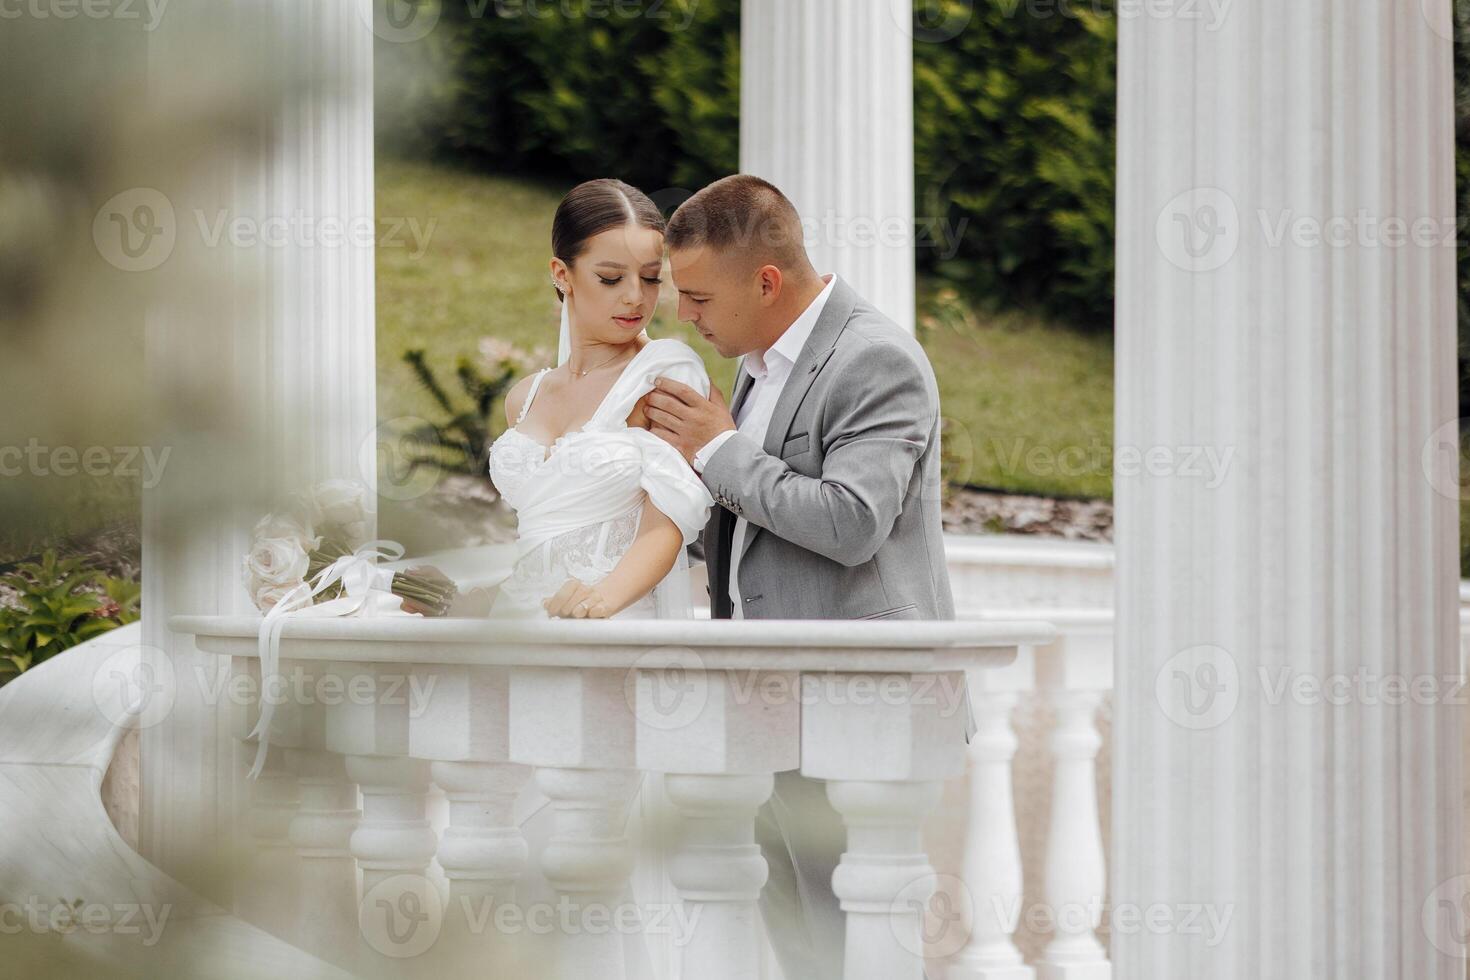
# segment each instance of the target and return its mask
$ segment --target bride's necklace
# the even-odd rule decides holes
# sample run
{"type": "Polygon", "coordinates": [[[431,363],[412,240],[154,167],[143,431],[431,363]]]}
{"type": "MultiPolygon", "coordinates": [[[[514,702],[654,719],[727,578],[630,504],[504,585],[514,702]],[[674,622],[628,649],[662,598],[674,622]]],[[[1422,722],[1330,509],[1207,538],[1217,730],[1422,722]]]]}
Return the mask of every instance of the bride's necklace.
{"type": "Polygon", "coordinates": [[[576,371],[571,369],[568,363],[568,372],[572,374],[574,379],[579,379],[584,377],[593,371],[612,363],[622,356],[622,351],[620,353],[609,359],[591,368],[581,371],[576,371]]]}

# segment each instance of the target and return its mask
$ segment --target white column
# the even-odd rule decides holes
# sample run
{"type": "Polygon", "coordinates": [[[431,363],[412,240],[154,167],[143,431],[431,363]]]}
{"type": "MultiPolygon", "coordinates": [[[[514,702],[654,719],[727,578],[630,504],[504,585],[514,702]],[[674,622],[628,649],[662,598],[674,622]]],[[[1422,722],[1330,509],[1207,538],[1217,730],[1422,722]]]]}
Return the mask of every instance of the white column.
{"type": "Polygon", "coordinates": [[[223,0],[207,4],[175,4],[149,36],[151,137],[139,144],[159,149],[117,189],[124,218],[142,203],[164,231],[155,267],[138,269],[135,282],[151,296],[145,348],[151,447],[170,453],[157,486],[145,487],[143,509],[144,642],[169,654],[177,692],[172,713],[141,736],[140,851],[162,869],[228,905],[229,877],[219,863],[234,835],[230,822],[242,789],[233,783],[227,713],[211,693],[223,661],[196,653],[189,638],[169,635],[164,622],[175,613],[237,613],[251,611],[238,574],[250,529],[273,491],[329,476],[352,477],[374,487],[373,466],[359,467],[359,450],[372,447],[375,411],[373,250],[350,233],[334,241],[319,232],[373,219],[372,44],[370,0],[322,0],[318,2],[223,0]],[[281,229],[306,229],[276,245],[281,229]]]}
{"type": "Polygon", "coordinates": [[[819,272],[837,272],[886,315],[912,332],[915,324],[912,5],[905,0],[743,0],[742,13],[740,170],[770,180],[792,200],[806,223],[809,252],[819,272]]]}
{"type": "Polygon", "coordinates": [[[1448,2],[1349,3],[1240,0],[1213,18],[1141,15],[1120,22],[1117,333],[1118,676],[1114,776],[1113,908],[1169,909],[1174,928],[1112,927],[1112,953],[1121,977],[1288,978],[1337,975],[1463,977],[1463,948],[1436,917],[1459,903],[1437,887],[1460,873],[1460,713],[1443,702],[1459,667],[1456,652],[1456,461],[1451,439],[1431,438],[1455,417],[1455,216],[1453,86],[1448,2]],[[1419,677],[1431,678],[1429,699],[1394,696],[1419,677]]]}

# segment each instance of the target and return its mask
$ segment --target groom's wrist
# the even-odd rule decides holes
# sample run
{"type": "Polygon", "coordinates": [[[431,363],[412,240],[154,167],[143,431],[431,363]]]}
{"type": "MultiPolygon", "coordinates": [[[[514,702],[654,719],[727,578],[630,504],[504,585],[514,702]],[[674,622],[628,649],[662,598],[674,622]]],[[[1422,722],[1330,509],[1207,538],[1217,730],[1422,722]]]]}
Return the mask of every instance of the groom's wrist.
{"type": "Polygon", "coordinates": [[[719,433],[711,439],[700,449],[695,454],[692,461],[692,466],[696,472],[701,474],[709,462],[722,445],[730,439],[736,433],[737,429],[729,429],[719,433]]]}

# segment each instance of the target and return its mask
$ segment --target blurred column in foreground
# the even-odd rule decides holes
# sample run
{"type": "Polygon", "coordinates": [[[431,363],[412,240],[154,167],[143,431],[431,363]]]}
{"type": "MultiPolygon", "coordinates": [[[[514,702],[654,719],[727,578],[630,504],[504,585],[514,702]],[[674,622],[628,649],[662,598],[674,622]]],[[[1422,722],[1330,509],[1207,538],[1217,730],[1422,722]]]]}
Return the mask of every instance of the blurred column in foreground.
{"type": "Polygon", "coordinates": [[[332,476],[354,480],[375,491],[375,371],[371,1],[367,0],[175,0],[150,39],[149,115],[156,128],[130,181],[134,198],[120,204],[121,222],[156,226],[166,247],[139,275],[155,277],[147,338],[147,377],[153,440],[172,449],[168,471],[144,501],[144,613],[146,642],[166,654],[162,682],[173,686],[174,706],[165,720],[142,733],[141,851],[165,871],[227,903],[242,772],[250,762],[229,735],[228,661],[200,654],[165,628],[171,614],[253,612],[239,573],[252,526],[281,494],[332,476]]]}
{"type": "Polygon", "coordinates": [[[907,0],[743,0],[742,11],[740,168],[775,183],[794,203],[805,222],[808,249],[819,273],[837,272],[886,315],[913,333],[915,322],[913,111],[913,7],[907,0]]]}
{"type": "Polygon", "coordinates": [[[1457,520],[1454,92],[1449,0],[1376,4],[1242,0],[1232,5],[1158,4],[1120,22],[1117,325],[1118,650],[1111,948],[1118,976],[1282,980],[1311,976],[1464,977],[1466,870],[1461,861],[1460,693],[1456,626],[1457,520]]]}

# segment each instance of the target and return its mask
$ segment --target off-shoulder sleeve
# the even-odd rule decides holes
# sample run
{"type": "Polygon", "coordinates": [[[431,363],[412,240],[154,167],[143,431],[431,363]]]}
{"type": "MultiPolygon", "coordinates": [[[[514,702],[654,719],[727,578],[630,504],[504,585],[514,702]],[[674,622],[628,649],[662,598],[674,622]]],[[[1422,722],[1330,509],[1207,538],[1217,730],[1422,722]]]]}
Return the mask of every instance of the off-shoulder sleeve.
{"type": "Polygon", "coordinates": [[[637,430],[641,435],[643,469],[640,484],[655,507],[670,518],[680,529],[685,547],[695,540],[707,524],[714,500],[703,482],[675,448],[647,430],[637,430]]]}

